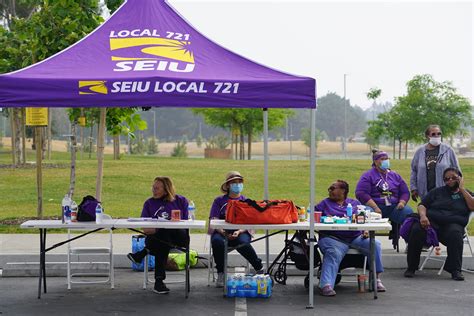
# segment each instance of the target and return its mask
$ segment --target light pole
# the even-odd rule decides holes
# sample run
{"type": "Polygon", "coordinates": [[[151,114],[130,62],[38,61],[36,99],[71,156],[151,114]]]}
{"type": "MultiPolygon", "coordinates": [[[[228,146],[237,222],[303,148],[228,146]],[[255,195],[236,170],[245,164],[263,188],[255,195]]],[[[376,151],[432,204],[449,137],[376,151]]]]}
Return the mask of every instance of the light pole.
{"type": "Polygon", "coordinates": [[[153,116],[153,132],[154,140],[156,140],[156,114],[154,109],[152,110],[153,116]]]}
{"type": "Polygon", "coordinates": [[[343,144],[344,158],[347,159],[347,145],[346,141],[347,133],[347,117],[346,90],[346,78],[347,74],[344,74],[344,131],[343,144]]]}

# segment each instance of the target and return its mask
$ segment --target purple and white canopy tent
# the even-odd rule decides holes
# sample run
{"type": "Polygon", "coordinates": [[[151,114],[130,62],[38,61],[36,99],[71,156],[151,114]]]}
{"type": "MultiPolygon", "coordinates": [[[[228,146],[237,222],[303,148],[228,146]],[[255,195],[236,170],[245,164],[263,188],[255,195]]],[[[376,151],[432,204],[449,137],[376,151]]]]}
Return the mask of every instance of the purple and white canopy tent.
{"type": "MultiPolygon", "coordinates": [[[[249,60],[218,45],[198,32],[164,0],[128,0],[104,23],[85,38],[68,48],[41,62],[11,73],[0,75],[0,106],[7,107],[104,107],[103,115],[105,121],[105,107],[151,106],[155,107],[254,108],[263,108],[264,126],[264,169],[265,179],[264,198],[269,200],[268,185],[268,117],[267,108],[311,108],[311,156],[310,199],[311,209],[314,210],[315,168],[315,152],[314,143],[316,96],[316,83],[313,78],[296,76],[272,69],[249,60]]],[[[313,275],[310,273],[310,291],[309,306],[313,307],[313,275]]],[[[310,217],[310,238],[314,239],[314,216],[310,217]]],[[[310,268],[314,267],[312,252],[310,258],[310,268]]]]}

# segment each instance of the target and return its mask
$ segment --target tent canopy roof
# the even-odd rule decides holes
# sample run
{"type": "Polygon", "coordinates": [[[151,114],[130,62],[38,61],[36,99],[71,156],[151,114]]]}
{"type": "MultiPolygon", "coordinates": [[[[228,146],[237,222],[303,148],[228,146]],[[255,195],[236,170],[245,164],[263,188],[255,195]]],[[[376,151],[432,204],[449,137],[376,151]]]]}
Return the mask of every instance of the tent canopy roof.
{"type": "Polygon", "coordinates": [[[0,105],[5,106],[91,107],[162,106],[187,107],[238,107],[315,108],[315,79],[296,76],[275,70],[253,62],[218,45],[201,34],[189,24],[164,0],[128,0],[107,21],[86,37],[72,46],[41,62],[15,72],[0,76],[0,105]]]}

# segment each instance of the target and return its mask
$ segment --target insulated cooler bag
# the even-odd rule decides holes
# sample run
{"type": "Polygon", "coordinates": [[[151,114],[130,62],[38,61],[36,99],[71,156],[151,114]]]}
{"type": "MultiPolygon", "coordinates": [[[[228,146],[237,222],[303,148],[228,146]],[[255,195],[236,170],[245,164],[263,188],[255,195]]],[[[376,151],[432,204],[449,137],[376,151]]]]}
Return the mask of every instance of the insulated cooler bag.
{"type": "Polygon", "coordinates": [[[243,201],[239,200],[229,200],[227,205],[226,216],[226,222],[234,224],[286,224],[298,222],[298,212],[296,207],[292,201],[288,200],[280,200],[258,201],[247,199],[243,201]]]}

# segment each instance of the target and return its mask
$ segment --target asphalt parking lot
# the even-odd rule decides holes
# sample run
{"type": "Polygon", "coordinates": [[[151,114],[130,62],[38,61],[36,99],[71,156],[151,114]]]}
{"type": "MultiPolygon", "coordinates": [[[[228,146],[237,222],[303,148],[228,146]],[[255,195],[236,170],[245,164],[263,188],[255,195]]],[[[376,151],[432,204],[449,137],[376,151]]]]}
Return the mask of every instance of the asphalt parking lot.
{"type": "Polygon", "coordinates": [[[250,299],[223,298],[222,289],[207,286],[207,269],[192,269],[191,274],[191,292],[188,299],[184,299],[184,284],[170,284],[171,293],[167,295],[159,295],[152,292],[152,284],[146,291],[142,289],[142,274],[126,269],[117,269],[115,290],[104,284],[82,285],[75,285],[68,292],[65,277],[48,277],[48,293],[44,294],[41,299],[37,299],[37,291],[38,279],[34,277],[0,277],[0,315],[145,315],[276,315],[324,315],[328,314],[345,315],[349,314],[380,315],[445,315],[449,314],[464,315],[472,315],[474,294],[474,275],[466,274],[466,282],[452,281],[447,273],[437,276],[436,270],[419,271],[414,279],[407,279],[402,276],[404,270],[390,269],[384,273],[383,280],[388,292],[379,293],[379,298],[374,301],[372,293],[357,293],[357,283],[347,281],[356,281],[354,276],[343,277],[343,282],[336,288],[337,296],[328,298],[314,295],[314,309],[306,309],[308,302],[308,294],[303,285],[303,276],[290,276],[286,285],[276,285],[273,290],[273,296],[268,299],[254,298],[250,299]]]}

